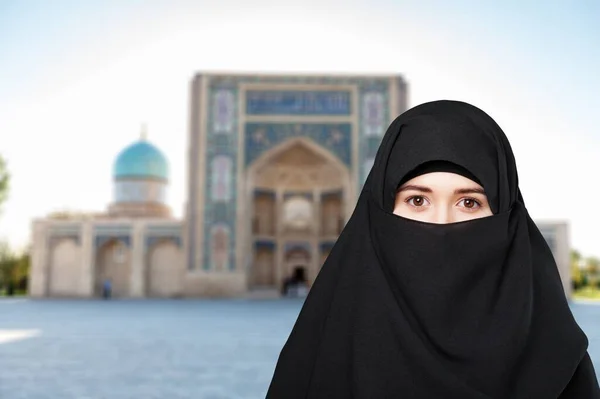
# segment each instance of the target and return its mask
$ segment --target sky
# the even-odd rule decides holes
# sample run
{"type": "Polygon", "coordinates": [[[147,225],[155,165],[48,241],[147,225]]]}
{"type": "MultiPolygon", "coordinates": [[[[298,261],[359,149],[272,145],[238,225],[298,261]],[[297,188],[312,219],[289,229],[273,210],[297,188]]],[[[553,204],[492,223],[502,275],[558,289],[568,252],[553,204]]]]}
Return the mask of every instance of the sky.
{"type": "Polygon", "coordinates": [[[186,199],[189,84],[194,74],[201,71],[331,73],[386,73],[403,75],[409,83],[409,106],[443,98],[469,102],[488,112],[505,131],[516,155],[521,189],[529,212],[535,220],[568,220],[571,245],[586,255],[600,256],[600,241],[597,233],[600,217],[596,202],[600,197],[599,171],[600,131],[596,124],[600,101],[600,1],[446,1],[442,0],[302,1],[157,1],[89,0],[65,1],[1,0],[0,9],[0,153],[7,161],[12,177],[10,194],[0,213],[0,237],[17,247],[28,244],[32,220],[57,210],[103,211],[112,200],[112,166],[118,151],[139,138],[142,124],[147,124],[149,140],[163,150],[170,163],[169,203],[175,215],[182,218],[186,199]]]}

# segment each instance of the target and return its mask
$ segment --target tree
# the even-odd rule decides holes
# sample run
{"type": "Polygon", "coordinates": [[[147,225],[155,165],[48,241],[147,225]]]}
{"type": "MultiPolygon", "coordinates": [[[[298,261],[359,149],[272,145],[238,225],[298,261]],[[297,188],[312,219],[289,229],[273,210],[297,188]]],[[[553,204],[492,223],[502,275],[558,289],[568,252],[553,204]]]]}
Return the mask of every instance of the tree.
{"type": "Polygon", "coordinates": [[[581,253],[578,251],[573,249],[573,250],[570,251],[570,256],[571,262],[577,262],[581,260],[581,253]]]}
{"type": "Polygon", "coordinates": [[[30,264],[31,260],[30,253],[29,249],[18,257],[14,278],[15,278],[15,284],[18,289],[23,291],[27,290],[28,279],[30,270],[30,264]]]}
{"type": "Polygon", "coordinates": [[[596,286],[598,285],[600,281],[598,279],[598,274],[600,271],[600,259],[599,259],[595,257],[588,257],[586,260],[587,265],[587,269],[590,276],[591,286],[596,286]]]}
{"type": "Polygon", "coordinates": [[[0,289],[5,290],[8,295],[13,295],[16,290],[25,291],[27,287],[28,276],[30,267],[30,256],[29,251],[18,254],[12,251],[7,242],[0,242],[0,289]]]}
{"type": "Polygon", "coordinates": [[[17,258],[11,250],[7,242],[0,242],[0,287],[6,290],[9,295],[13,292],[14,284],[13,286],[15,271],[17,264],[17,258]]]}
{"type": "Polygon", "coordinates": [[[5,160],[0,155],[0,210],[2,205],[6,200],[8,196],[10,177],[6,164],[5,160]]]}

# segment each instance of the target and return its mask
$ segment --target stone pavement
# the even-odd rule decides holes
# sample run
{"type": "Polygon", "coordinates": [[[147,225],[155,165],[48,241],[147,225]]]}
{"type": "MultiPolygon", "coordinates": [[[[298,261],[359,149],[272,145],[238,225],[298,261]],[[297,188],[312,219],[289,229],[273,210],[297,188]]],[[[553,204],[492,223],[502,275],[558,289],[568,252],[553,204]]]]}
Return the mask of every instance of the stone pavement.
{"type": "MultiPolygon", "coordinates": [[[[0,300],[0,335],[11,337],[0,344],[0,399],[246,399],[264,398],[279,353],[302,306],[299,300],[161,301],[118,301],[0,300]]],[[[575,304],[573,308],[576,317],[590,339],[590,352],[593,359],[600,365],[600,306],[575,304]]]]}
{"type": "Polygon", "coordinates": [[[260,301],[55,301],[32,301],[0,303],[0,330],[36,330],[39,334],[0,344],[0,399],[176,399],[180,398],[209,399],[247,399],[264,398],[279,353],[299,312],[301,303],[294,300],[260,301]]]}

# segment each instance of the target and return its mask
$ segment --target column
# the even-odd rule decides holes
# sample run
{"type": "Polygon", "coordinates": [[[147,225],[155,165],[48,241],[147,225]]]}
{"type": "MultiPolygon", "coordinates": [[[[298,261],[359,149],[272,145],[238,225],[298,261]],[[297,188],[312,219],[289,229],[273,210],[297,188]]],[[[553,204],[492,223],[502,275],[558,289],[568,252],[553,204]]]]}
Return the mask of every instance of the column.
{"type": "Polygon", "coordinates": [[[351,216],[354,210],[358,197],[354,195],[352,195],[351,190],[352,186],[347,181],[343,186],[342,190],[341,201],[341,207],[340,211],[343,213],[344,222],[347,223],[351,216]]]}
{"type": "Polygon", "coordinates": [[[47,229],[44,222],[40,221],[35,221],[33,224],[33,241],[31,257],[31,270],[29,280],[29,295],[33,297],[43,297],[48,295],[48,288],[49,280],[48,275],[49,271],[49,263],[48,244],[47,229]]]}
{"type": "Polygon", "coordinates": [[[275,194],[275,242],[276,246],[275,251],[275,276],[276,286],[280,289],[285,272],[284,267],[284,250],[283,227],[283,197],[284,191],[283,187],[277,187],[275,194]]]}
{"type": "Polygon", "coordinates": [[[144,240],[145,226],[143,222],[136,220],[133,224],[131,232],[131,266],[130,289],[130,296],[134,298],[140,298],[145,296],[145,244],[144,240]]]}
{"type": "Polygon", "coordinates": [[[312,248],[311,255],[311,270],[308,278],[311,285],[318,273],[320,268],[320,249],[321,223],[321,189],[316,187],[313,191],[313,231],[311,243],[312,248]]]}
{"type": "Polygon", "coordinates": [[[79,290],[80,288],[80,295],[84,297],[94,297],[94,286],[96,282],[95,257],[93,222],[91,220],[87,220],[82,223],[79,234],[80,234],[81,262],[82,275],[79,290]]]}

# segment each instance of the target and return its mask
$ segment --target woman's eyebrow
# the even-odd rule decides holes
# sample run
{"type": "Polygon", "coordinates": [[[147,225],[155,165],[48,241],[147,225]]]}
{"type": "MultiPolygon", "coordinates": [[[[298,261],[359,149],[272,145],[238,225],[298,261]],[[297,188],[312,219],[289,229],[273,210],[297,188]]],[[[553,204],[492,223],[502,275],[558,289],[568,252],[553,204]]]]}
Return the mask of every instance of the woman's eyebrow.
{"type": "Polygon", "coordinates": [[[411,185],[407,185],[402,187],[397,191],[400,192],[406,191],[410,190],[422,192],[427,193],[431,193],[433,192],[431,188],[425,186],[411,185]]]}
{"type": "MultiPolygon", "coordinates": [[[[407,185],[402,187],[397,191],[400,192],[412,190],[410,191],[416,191],[426,193],[431,193],[433,192],[431,188],[425,186],[413,185],[407,185]]],[[[454,195],[465,194],[480,194],[485,195],[484,189],[480,188],[462,188],[454,191],[454,195]]]]}
{"type": "Polygon", "coordinates": [[[454,191],[454,194],[458,195],[459,194],[481,194],[485,195],[485,193],[484,189],[480,188],[461,188],[463,189],[458,189],[454,191]]]}

